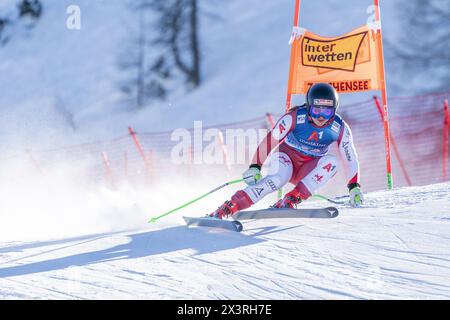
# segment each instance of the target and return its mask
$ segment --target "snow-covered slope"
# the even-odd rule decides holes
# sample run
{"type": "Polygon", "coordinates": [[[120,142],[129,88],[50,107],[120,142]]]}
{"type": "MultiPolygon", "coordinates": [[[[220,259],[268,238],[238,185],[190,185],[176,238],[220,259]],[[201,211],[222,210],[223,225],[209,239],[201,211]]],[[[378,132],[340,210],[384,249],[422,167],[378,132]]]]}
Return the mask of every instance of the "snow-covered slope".
{"type": "MultiPolygon", "coordinates": [[[[333,220],[295,219],[244,222],[244,232],[239,233],[203,228],[188,228],[183,225],[179,216],[167,219],[163,224],[137,230],[87,235],[33,242],[8,241],[0,244],[0,299],[102,299],[106,298],[169,299],[398,299],[450,299],[450,183],[367,194],[364,208],[356,209],[343,207],[339,217],[333,220]]],[[[324,206],[323,202],[308,202],[304,206],[324,206]]]]}

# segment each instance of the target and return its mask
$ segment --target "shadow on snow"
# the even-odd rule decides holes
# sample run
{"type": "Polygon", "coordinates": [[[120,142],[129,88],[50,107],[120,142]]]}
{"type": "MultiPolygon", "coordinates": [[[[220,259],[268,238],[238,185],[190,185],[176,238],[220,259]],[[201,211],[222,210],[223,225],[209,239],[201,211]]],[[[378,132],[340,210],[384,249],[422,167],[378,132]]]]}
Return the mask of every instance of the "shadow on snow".
{"type": "MultiPolygon", "coordinates": [[[[257,237],[288,229],[297,228],[298,226],[291,227],[283,229],[271,226],[262,228],[247,230],[254,232],[251,234],[243,234],[219,230],[215,230],[200,228],[188,228],[185,226],[178,226],[164,229],[126,235],[131,240],[125,244],[118,245],[102,250],[86,252],[59,258],[24,264],[4,268],[0,268],[0,278],[18,276],[65,269],[66,268],[76,266],[84,266],[98,263],[129,259],[135,259],[168,253],[188,249],[196,250],[194,255],[206,254],[256,244],[266,241],[257,237]]],[[[89,242],[94,243],[106,237],[105,236],[92,236],[92,241],[83,236],[83,243],[89,242]]],[[[62,248],[50,250],[42,254],[70,247],[74,247],[78,244],[68,245],[62,248]]],[[[28,256],[29,257],[35,257],[43,253],[28,256]]],[[[32,247],[38,247],[38,243],[34,243],[32,247]]],[[[75,239],[67,239],[67,242],[71,242],[75,239]]],[[[63,244],[65,240],[61,240],[57,242],[63,244]]],[[[12,261],[22,260],[24,258],[20,258],[12,261]]],[[[49,242],[41,244],[44,246],[49,242]]],[[[13,246],[10,250],[14,251],[13,246]]]]}

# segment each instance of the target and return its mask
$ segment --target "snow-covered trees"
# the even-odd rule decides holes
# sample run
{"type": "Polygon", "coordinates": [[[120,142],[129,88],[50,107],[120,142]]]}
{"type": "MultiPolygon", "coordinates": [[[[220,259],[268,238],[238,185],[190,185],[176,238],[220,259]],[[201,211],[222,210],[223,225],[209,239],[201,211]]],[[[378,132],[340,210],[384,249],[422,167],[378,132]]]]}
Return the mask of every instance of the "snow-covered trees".
{"type": "Polygon", "coordinates": [[[198,4],[197,0],[175,0],[163,2],[156,0],[154,7],[159,14],[157,25],[159,26],[160,30],[159,36],[155,42],[164,46],[170,55],[179,71],[183,73],[186,78],[186,83],[192,87],[197,87],[201,83],[200,70],[200,54],[198,34],[198,4]]]}
{"type": "Polygon", "coordinates": [[[22,0],[18,5],[19,13],[19,17],[28,16],[29,16],[33,18],[38,18],[41,16],[42,12],[42,5],[39,0],[22,0]]]}
{"type": "Polygon", "coordinates": [[[187,90],[193,90],[201,84],[201,58],[199,41],[198,0],[142,0],[136,8],[139,24],[137,34],[132,51],[120,65],[126,69],[133,70],[134,75],[122,84],[122,91],[128,95],[134,96],[137,107],[142,107],[152,99],[165,99],[170,92],[178,89],[181,81],[187,90]]]}

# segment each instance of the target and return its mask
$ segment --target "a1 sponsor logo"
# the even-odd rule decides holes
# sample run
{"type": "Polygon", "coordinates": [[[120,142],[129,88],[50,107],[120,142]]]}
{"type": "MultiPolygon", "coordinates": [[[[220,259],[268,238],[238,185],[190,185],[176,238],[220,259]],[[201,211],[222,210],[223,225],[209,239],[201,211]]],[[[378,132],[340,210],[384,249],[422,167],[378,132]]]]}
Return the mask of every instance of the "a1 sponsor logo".
{"type": "Polygon", "coordinates": [[[278,141],[283,139],[286,136],[290,129],[292,125],[292,116],[288,114],[279,120],[274,129],[272,133],[273,138],[278,141]]]}
{"type": "Polygon", "coordinates": [[[320,141],[318,140],[323,138],[323,131],[317,132],[318,131],[313,131],[313,132],[308,139],[308,141],[315,140],[313,141],[318,142],[318,141],[320,141]]]}
{"type": "Polygon", "coordinates": [[[327,171],[327,172],[334,171],[336,167],[337,166],[334,166],[330,163],[329,163],[323,167],[321,168],[323,169],[327,171]]]}

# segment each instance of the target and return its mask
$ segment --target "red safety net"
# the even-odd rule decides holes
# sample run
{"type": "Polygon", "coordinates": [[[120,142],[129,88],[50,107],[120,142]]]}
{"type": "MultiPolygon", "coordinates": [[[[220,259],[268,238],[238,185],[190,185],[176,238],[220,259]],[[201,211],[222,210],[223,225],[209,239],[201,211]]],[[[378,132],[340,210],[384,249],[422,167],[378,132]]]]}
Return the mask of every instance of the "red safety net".
{"type": "MultiPolygon", "coordinates": [[[[260,117],[241,122],[201,128],[201,133],[193,128],[180,129],[164,132],[135,132],[134,139],[132,133],[114,139],[47,150],[28,150],[22,155],[44,174],[59,162],[70,161],[84,165],[86,176],[94,180],[102,180],[112,185],[125,180],[132,183],[159,184],[168,172],[190,177],[219,175],[234,178],[239,177],[242,171],[246,169],[258,143],[270,127],[271,120],[266,114],[260,117]],[[220,130],[225,145],[221,145],[217,135],[220,130]],[[225,160],[224,150],[228,156],[225,160]]],[[[444,151],[448,151],[448,131],[449,121],[445,122],[444,101],[448,99],[449,91],[444,93],[407,97],[390,98],[388,108],[391,133],[391,153],[394,187],[398,187],[412,185],[416,186],[443,182],[449,163],[449,157],[444,155],[444,151]]],[[[381,190],[387,188],[384,132],[382,120],[374,99],[363,102],[341,106],[339,112],[351,127],[360,162],[361,176],[361,183],[365,191],[381,190]]],[[[321,192],[331,195],[341,194],[346,191],[345,167],[341,166],[339,174],[321,192]]],[[[331,152],[337,155],[337,147],[333,146],[331,152]]],[[[275,121],[282,115],[272,115],[275,121]]]]}

